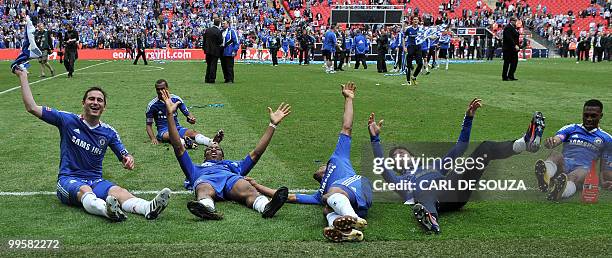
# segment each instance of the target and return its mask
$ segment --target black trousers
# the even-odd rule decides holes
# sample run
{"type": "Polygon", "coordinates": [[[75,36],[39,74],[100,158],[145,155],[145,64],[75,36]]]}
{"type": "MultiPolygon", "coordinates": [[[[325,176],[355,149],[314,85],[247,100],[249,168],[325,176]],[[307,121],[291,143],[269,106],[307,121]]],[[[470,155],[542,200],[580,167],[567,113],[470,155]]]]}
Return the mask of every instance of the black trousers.
{"type": "Polygon", "coordinates": [[[594,48],[593,57],[593,61],[594,63],[597,59],[597,62],[601,62],[602,60],[603,52],[603,48],[601,47],[596,47],[594,48]]]}
{"type": "Polygon", "coordinates": [[[416,77],[418,76],[422,68],[423,64],[422,52],[420,48],[420,46],[409,46],[407,50],[406,57],[406,77],[408,82],[411,78],[411,76],[416,77]],[[411,71],[412,69],[412,61],[415,60],[417,64],[417,66],[414,72],[414,74],[413,75],[411,71]]]}
{"type": "Polygon", "coordinates": [[[205,83],[215,83],[216,77],[217,68],[217,64],[219,57],[210,55],[206,55],[206,62],[207,66],[206,68],[205,83]]]}
{"type": "MultiPolygon", "coordinates": [[[[444,179],[450,181],[456,188],[458,180],[480,180],[488,164],[493,160],[505,159],[517,154],[512,150],[513,141],[499,142],[485,141],[478,146],[470,156],[472,159],[481,158],[484,165],[480,170],[477,165],[471,170],[467,170],[461,174],[456,173],[452,171],[448,172],[444,179]]],[[[467,190],[443,191],[432,191],[423,194],[435,194],[439,203],[438,211],[441,212],[454,211],[463,207],[469,200],[473,190],[465,189],[467,190]]]]}
{"type": "Polygon", "coordinates": [[[227,82],[234,82],[234,57],[232,56],[224,56],[222,57],[221,58],[221,65],[224,77],[224,81],[227,82]]]}
{"type": "Polygon", "coordinates": [[[146,55],[144,49],[139,49],[133,64],[136,65],[138,61],[141,56],[143,60],[145,65],[148,65],[146,58],[146,55]]]}
{"type": "Polygon", "coordinates": [[[471,56],[471,59],[475,59],[474,58],[475,47],[470,46],[468,49],[467,59],[470,59],[471,56]]]}
{"type": "Polygon", "coordinates": [[[74,67],[77,55],[77,50],[75,49],[73,50],[67,50],[65,51],[64,60],[64,64],[66,71],[67,71],[69,76],[73,76],[72,75],[74,71],[74,67]]]}
{"type": "Polygon", "coordinates": [[[377,71],[380,73],[385,73],[387,72],[387,68],[385,58],[387,51],[385,50],[379,50],[378,54],[377,55],[377,71]]]}
{"type": "Polygon", "coordinates": [[[505,51],[503,55],[504,62],[503,65],[502,75],[502,79],[513,79],[515,78],[514,74],[517,68],[518,60],[518,52],[514,52],[505,51]]]}
{"type": "Polygon", "coordinates": [[[364,69],[367,69],[366,58],[365,54],[355,54],[355,65],[354,69],[358,69],[360,65],[360,61],[362,65],[363,64],[364,69]]]}
{"type": "Polygon", "coordinates": [[[278,56],[277,58],[278,50],[280,49],[275,48],[271,48],[270,51],[272,61],[273,65],[278,65],[278,56]]]}
{"type": "Polygon", "coordinates": [[[303,61],[304,64],[309,64],[309,49],[307,48],[303,49],[302,48],[299,52],[299,62],[301,65],[303,61]]]}
{"type": "Polygon", "coordinates": [[[495,49],[494,49],[490,47],[491,48],[487,48],[487,60],[493,60],[494,55],[495,51],[495,49]]]}
{"type": "Polygon", "coordinates": [[[297,55],[296,50],[296,48],[294,47],[289,47],[289,53],[290,59],[292,62],[297,55]]]}
{"type": "Polygon", "coordinates": [[[338,67],[336,68],[341,69],[346,61],[348,61],[348,55],[350,55],[350,52],[346,51],[339,51],[336,53],[339,53],[339,57],[340,61],[338,67]]]}

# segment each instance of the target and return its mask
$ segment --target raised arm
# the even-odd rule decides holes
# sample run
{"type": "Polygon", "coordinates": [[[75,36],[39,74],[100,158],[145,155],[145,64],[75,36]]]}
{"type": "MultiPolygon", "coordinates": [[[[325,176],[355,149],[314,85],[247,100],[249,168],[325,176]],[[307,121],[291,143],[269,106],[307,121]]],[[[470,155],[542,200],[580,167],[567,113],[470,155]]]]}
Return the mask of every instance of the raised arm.
{"type": "Polygon", "coordinates": [[[26,111],[39,118],[43,117],[42,116],[42,107],[37,104],[34,99],[29,85],[27,72],[16,68],[15,73],[18,77],[20,81],[22,95],[22,99],[26,109],[26,111]]]}
{"type": "Polygon", "coordinates": [[[266,130],[262,136],[259,142],[253,150],[249,154],[252,160],[256,163],[261,156],[262,156],[271,140],[271,139],[274,134],[276,128],[281,121],[287,116],[291,113],[291,106],[283,102],[279,106],[275,112],[269,106],[268,109],[270,117],[270,123],[266,130]]]}
{"type": "Polygon", "coordinates": [[[445,157],[453,158],[453,159],[459,156],[463,155],[468,146],[471,132],[472,122],[478,108],[482,107],[481,99],[475,98],[468,105],[462,125],[462,129],[458,138],[456,145],[447,153],[445,157]]]}
{"type": "Polygon", "coordinates": [[[351,136],[352,132],[353,118],[353,99],[355,95],[356,87],[353,81],[346,84],[341,85],[343,95],[345,99],[344,104],[344,110],[342,127],[341,132],[346,135],[351,136]]]}
{"type": "Polygon", "coordinates": [[[165,88],[162,91],[162,100],[166,105],[167,112],[166,116],[167,118],[169,138],[170,142],[173,147],[176,157],[181,157],[186,150],[182,143],[175,123],[173,114],[181,103],[177,101],[176,103],[172,102],[169,92],[165,88]]]}

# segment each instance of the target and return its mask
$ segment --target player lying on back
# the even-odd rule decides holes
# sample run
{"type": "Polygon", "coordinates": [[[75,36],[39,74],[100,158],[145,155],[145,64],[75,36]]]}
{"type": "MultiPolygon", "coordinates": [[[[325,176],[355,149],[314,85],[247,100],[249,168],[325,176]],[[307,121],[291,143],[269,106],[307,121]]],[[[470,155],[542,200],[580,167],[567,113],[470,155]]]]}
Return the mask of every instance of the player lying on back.
{"type": "Polygon", "coordinates": [[[582,185],[590,169],[592,161],[600,158],[600,172],[603,176],[603,186],[605,189],[612,190],[612,136],[599,127],[599,122],[603,115],[603,104],[599,100],[593,99],[586,101],[583,107],[583,124],[571,124],[563,127],[552,137],[546,139],[545,143],[545,147],[552,149],[564,143],[562,153],[553,151],[545,161],[541,160],[536,161],[535,172],[539,187],[542,192],[547,192],[547,200],[556,201],[571,197],[576,191],[578,185],[582,185]]]}
{"type": "Polygon", "coordinates": [[[269,106],[270,123],[264,134],[255,148],[243,160],[235,161],[224,159],[224,152],[218,143],[214,142],[204,150],[205,161],[200,165],[194,164],[180,139],[179,134],[172,115],[182,103],[173,101],[169,92],[164,88],[161,92],[161,99],[166,104],[169,138],[180,166],[186,177],[188,182],[187,188],[193,189],[196,199],[187,203],[187,207],[192,214],[200,218],[210,220],[221,220],[224,216],[216,210],[213,200],[227,200],[239,202],[261,213],[263,218],[271,218],[283,206],[287,199],[288,191],[287,187],[280,187],[273,196],[271,200],[262,195],[247,181],[243,177],[247,175],[265,151],[273,135],[277,125],[291,112],[289,105],[282,103],[275,112],[269,106]]]}
{"type": "MultiPolygon", "coordinates": [[[[165,90],[169,91],[169,86],[167,80],[161,79],[156,81],[155,85],[157,96],[149,102],[146,112],[146,130],[152,144],[159,144],[159,142],[169,142],[168,126],[166,120],[166,107],[164,103],[161,99],[161,91],[165,89],[165,90]],[[154,121],[157,128],[157,134],[154,133],[152,127],[154,121]]],[[[188,149],[196,148],[199,143],[207,146],[211,145],[213,141],[218,143],[222,141],[223,135],[223,131],[219,130],[213,140],[194,130],[183,127],[179,124],[176,111],[172,116],[178,129],[181,140],[188,149]]],[[[189,124],[196,124],[196,117],[191,114],[187,108],[183,100],[178,95],[170,94],[171,97],[174,102],[180,102],[179,109],[186,117],[189,124]]]]}
{"type": "Polygon", "coordinates": [[[139,214],[148,219],[156,219],[168,204],[170,189],[165,188],[151,201],[144,200],[133,195],[125,189],[116,185],[102,177],[102,165],[107,148],[110,147],[125,169],[132,170],[134,166],[134,159],[123,145],[118,134],[113,127],[99,120],[106,108],[107,100],[106,93],[98,87],[92,87],[85,92],[82,102],[83,111],[80,115],[37,105],[34,99],[30,88],[26,71],[16,69],[15,72],[20,79],[23,101],[28,112],[46,122],[57,127],[60,132],[60,161],[57,185],[57,196],[63,204],[83,207],[87,213],[105,217],[114,222],[122,221],[127,218],[123,211],[139,214]]]}
{"type": "MultiPolygon", "coordinates": [[[[470,156],[475,160],[482,159],[483,167],[475,166],[472,170],[466,169],[462,174],[451,170],[447,170],[447,163],[463,155],[469,144],[469,140],[473,118],[477,110],[481,105],[481,99],[473,99],[468,106],[459,138],[455,146],[442,158],[442,162],[435,162],[429,168],[409,163],[409,167],[416,167],[416,171],[400,171],[399,176],[395,171],[387,169],[383,170],[383,178],[390,183],[414,183],[415,191],[405,190],[396,191],[403,199],[406,204],[414,204],[412,208],[413,213],[418,222],[426,232],[439,233],[438,214],[442,212],[459,210],[469,201],[472,190],[461,190],[457,187],[459,180],[480,180],[489,162],[493,160],[508,158],[524,151],[536,152],[539,148],[540,141],[544,127],[544,118],[540,112],[536,112],[533,117],[527,133],[522,137],[516,140],[500,142],[485,141],[474,150],[470,156]],[[439,180],[445,180],[451,183],[455,190],[442,190],[428,189],[432,182],[439,180]]],[[[375,158],[383,158],[383,149],[380,143],[380,131],[383,120],[376,124],[373,112],[369,119],[369,129],[373,151],[375,158]]],[[[405,156],[412,162],[410,158],[417,156],[414,152],[403,147],[396,147],[389,152],[390,157],[405,156]]]]}
{"type": "MultiPolygon", "coordinates": [[[[328,227],[324,227],[323,234],[327,239],[335,242],[346,241],[362,241],[364,236],[362,231],[367,224],[365,218],[371,205],[371,186],[368,179],[356,174],[350,160],[351,137],[353,120],[353,100],[356,88],[354,83],[350,82],[342,86],[342,93],[345,99],[344,106],[343,124],[335,150],[326,164],[318,169],[313,176],[320,184],[319,189],[313,195],[301,194],[289,194],[289,202],[297,203],[324,205],[323,212],[328,222],[328,227]]],[[[259,184],[253,180],[249,180],[260,192],[270,196],[274,195],[278,192],[259,184]]]]}

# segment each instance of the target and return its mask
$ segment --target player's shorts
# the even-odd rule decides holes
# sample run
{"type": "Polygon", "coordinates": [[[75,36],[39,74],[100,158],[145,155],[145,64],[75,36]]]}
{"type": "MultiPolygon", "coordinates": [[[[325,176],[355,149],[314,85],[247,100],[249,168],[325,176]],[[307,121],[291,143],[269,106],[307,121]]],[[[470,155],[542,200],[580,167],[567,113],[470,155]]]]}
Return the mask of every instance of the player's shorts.
{"type": "Polygon", "coordinates": [[[423,58],[422,57],[422,51],[420,50],[420,46],[408,46],[407,49],[406,58],[419,59],[423,58]]]}
{"type": "Polygon", "coordinates": [[[233,187],[237,181],[243,178],[242,176],[233,173],[227,172],[220,172],[218,171],[214,173],[210,173],[195,175],[196,179],[193,184],[193,190],[195,190],[199,184],[208,183],[214,188],[217,198],[226,200],[233,187]]]}
{"type": "Polygon", "coordinates": [[[281,50],[283,53],[287,53],[288,51],[288,47],[282,47],[281,50]]]}
{"type": "Polygon", "coordinates": [[[421,56],[423,57],[427,57],[427,55],[429,51],[429,49],[426,49],[421,51],[421,56]]]}
{"type": "Polygon", "coordinates": [[[49,51],[47,50],[41,50],[42,54],[38,59],[39,62],[43,62],[48,60],[49,51]]]}
{"type": "Polygon", "coordinates": [[[372,204],[372,191],[370,182],[368,178],[358,175],[346,178],[341,181],[339,180],[333,183],[330,187],[338,187],[342,189],[349,195],[349,199],[358,216],[362,218],[366,218],[368,214],[368,211],[372,204]]]}
{"type": "MultiPolygon", "coordinates": [[[[163,134],[164,134],[168,132],[167,128],[162,128],[164,129],[158,130],[158,131],[157,137],[156,135],[157,140],[161,142],[163,138],[163,134]]],[[[183,127],[181,126],[177,126],[177,129],[179,133],[180,138],[183,138],[188,129],[188,128],[183,127]]]]}
{"type": "Polygon", "coordinates": [[[442,58],[446,59],[448,54],[448,49],[440,49],[438,57],[441,58],[442,58]]]}
{"type": "Polygon", "coordinates": [[[590,171],[590,161],[586,164],[579,162],[572,158],[564,158],[564,173],[568,174],[577,169],[582,169],[586,171],[590,171]]]}
{"type": "Polygon", "coordinates": [[[115,185],[115,184],[107,180],[101,178],[92,180],[82,179],[75,177],[63,176],[58,179],[56,193],[59,200],[64,204],[76,206],[80,206],[82,205],[78,199],[78,195],[80,187],[84,185],[87,185],[91,187],[96,197],[105,200],[111,187],[115,185]]]}
{"type": "Polygon", "coordinates": [[[332,58],[331,57],[332,54],[330,50],[322,50],[322,55],[328,59],[328,60],[332,58]]]}

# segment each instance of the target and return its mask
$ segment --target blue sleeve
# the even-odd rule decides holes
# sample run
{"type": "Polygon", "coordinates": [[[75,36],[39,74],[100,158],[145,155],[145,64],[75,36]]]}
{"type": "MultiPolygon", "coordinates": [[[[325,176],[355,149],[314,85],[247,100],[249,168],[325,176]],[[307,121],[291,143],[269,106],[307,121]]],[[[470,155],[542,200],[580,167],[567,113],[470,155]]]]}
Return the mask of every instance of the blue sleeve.
{"type": "Polygon", "coordinates": [[[179,108],[182,113],[186,116],[188,116],[190,113],[187,107],[186,106],[184,101],[181,101],[181,104],[179,104],[179,108]]]}
{"type": "Polygon", "coordinates": [[[152,106],[150,107],[148,107],[146,113],[145,112],[146,120],[146,124],[153,124],[154,120],[154,114],[155,112],[152,106]]]}
{"type": "Polygon", "coordinates": [[[195,167],[187,151],[184,151],[182,155],[176,157],[179,164],[185,176],[189,181],[189,185],[193,184],[193,182],[197,179],[192,177],[194,177],[194,175],[195,167]]]}
{"type": "Polygon", "coordinates": [[[568,139],[569,134],[571,134],[574,130],[574,124],[570,124],[572,125],[567,125],[563,127],[556,132],[555,136],[559,136],[563,142],[566,142],[568,139]]]}
{"type": "Polygon", "coordinates": [[[61,112],[55,109],[49,107],[43,106],[42,109],[42,115],[40,119],[44,121],[49,124],[53,125],[60,128],[63,122],[63,117],[61,112]]]}
{"type": "MultiPolygon", "coordinates": [[[[394,171],[384,168],[382,175],[385,181],[389,183],[395,184],[399,183],[403,180],[401,176],[397,175],[394,171]]],[[[379,135],[371,138],[371,143],[375,159],[376,158],[384,158],[383,149],[380,143],[379,135]]],[[[407,200],[411,198],[410,192],[406,190],[394,190],[399,195],[405,200],[407,200]]]]}
{"type": "Polygon", "coordinates": [[[120,138],[116,130],[110,140],[109,146],[114,153],[120,162],[121,160],[122,162],[124,156],[128,155],[129,153],[122,143],[120,138]]]}
{"type": "Polygon", "coordinates": [[[447,171],[442,171],[444,166],[447,162],[451,162],[450,159],[454,159],[464,154],[469,145],[469,141],[470,137],[473,118],[466,115],[464,118],[460,135],[455,146],[449,150],[449,151],[442,160],[443,163],[438,167],[434,165],[434,168],[441,171],[443,175],[447,171]]]}
{"type": "Polygon", "coordinates": [[[340,133],[336,147],[332,155],[336,157],[350,159],[351,140],[351,136],[349,136],[343,133],[340,133]]]}
{"type": "Polygon", "coordinates": [[[250,154],[247,154],[245,158],[238,163],[239,165],[239,174],[242,176],[246,176],[255,165],[256,163],[251,158],[250,154]]]}
{"type": "Polygon", "coordinates": [[[300,204],[310,204],[321,205],[321,196],[320,192],[317,191],[316,193],[311,195],[303,194],[296,194],[296,202],[300,204]]]}

